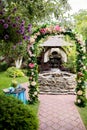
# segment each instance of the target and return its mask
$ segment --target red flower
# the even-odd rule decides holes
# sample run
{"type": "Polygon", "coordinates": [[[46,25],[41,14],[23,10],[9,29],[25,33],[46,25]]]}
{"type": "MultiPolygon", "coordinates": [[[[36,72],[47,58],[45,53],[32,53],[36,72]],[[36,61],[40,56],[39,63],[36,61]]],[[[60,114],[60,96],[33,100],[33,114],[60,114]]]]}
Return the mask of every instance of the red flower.
{"type": "Polygon", "coordinates": [[[41,35],[42,34],[46,34],[46,30],[47,29],[43,28],[41,29],[40,30],[41,35]]]}
{"type": "Polygon", "coordinates": [[[78,76],[83,76],[83,73],[82,72],[78,72],[78,76]]]}
{"type": "Polygon", "coordinates": [[[34,68],[35,64],[33,63],[29,63],[29,66],[31,69],[34,68]]]}

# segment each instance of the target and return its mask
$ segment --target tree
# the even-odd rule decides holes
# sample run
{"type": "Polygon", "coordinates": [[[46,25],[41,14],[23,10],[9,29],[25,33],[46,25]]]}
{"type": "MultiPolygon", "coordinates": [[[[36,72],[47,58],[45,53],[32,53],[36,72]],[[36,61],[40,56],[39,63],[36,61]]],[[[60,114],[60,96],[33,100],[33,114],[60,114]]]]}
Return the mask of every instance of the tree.
{"type": "Polygon", "coordinates": [[[70,10],[70,5],[69,5],[67,0],[7,0],[8,4],[10,5],[11,2],[13,2],[17,4],[18,7],[20,4],[20,11],[29,18],[30,23],[36,24],[44,22],[44,23],[48,21],[50,22],[51,21],[55,18],[57,20],[62,20],[62,17],[63,19],[65,13],[69,10],[70,10]]]}
{"type": "Polygon", "coordinates": [[[80,10],[78,13],[74,14],[75,24],[75,30],[82,35],[85,40],[87,39],[87,10],[80,10]]]}
{"type": "MultiPolygon", "coordinates": [[[[77,32],[82,35],[83,38],[85,42],[86,51],[87,53],[87,10],[80,10],[79,12],[74,15],[75,23],[75,28],[76,32],[77,32]]],[[[87,54],[86,52],[86,56],[87,58],[87,54]]]]}

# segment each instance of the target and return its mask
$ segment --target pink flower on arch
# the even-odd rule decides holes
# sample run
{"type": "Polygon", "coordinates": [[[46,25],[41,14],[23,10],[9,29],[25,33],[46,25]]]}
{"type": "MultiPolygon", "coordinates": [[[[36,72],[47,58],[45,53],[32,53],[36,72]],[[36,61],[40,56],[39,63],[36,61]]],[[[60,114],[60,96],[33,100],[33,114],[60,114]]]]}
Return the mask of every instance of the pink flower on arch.
{"type": "Polygon", "coordinates": [[[29,63],[29,66],[31,69],[34,68],[35,64],[33,63],[29,63]]]}
{"type": "Polygon", "coordinates": [[[57,25],[53,28],[57,31],[61,31],[61,27],[57,25]]]}

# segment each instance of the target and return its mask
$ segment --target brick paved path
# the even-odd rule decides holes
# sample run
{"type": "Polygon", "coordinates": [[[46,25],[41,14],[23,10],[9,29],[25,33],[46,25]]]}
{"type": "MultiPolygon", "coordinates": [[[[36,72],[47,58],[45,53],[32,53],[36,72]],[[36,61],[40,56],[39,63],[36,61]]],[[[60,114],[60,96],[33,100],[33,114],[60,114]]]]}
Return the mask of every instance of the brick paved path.
{"type": "Polygon", "coordinates": [[[75,95],[39,95],[40,104],[39,111],[40,126],[39,130],[86,130],[81,119],[77,109],[75,105],[74,104],[75,99],[75,95]]]}
{"type": "MultiPolygon", "coordinates": [[[[39,109],[39,115],[40,125],[39,130],[86,130],[81,119],[77,109],[74,103],[75,99],[75,95],[39,95],[40,104],[39,109]]],[[[25,88],[26,88],[26,95],[28,100],[28,83],[25,83],[21,85],[25,88]]]]}

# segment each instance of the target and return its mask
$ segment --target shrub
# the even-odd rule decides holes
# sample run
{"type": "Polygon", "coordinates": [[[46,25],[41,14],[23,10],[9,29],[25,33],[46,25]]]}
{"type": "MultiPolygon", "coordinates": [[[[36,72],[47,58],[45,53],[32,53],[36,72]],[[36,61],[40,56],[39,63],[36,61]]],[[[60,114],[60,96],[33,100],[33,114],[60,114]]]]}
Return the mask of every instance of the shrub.
{"type": "Polygon", "coordinates": [[[76,61],[71,59],[70,61],[70,58],[68,62],[63,64],[63,65],[66,69],[67,70],[72,73],[76,73],[76,61]]]}
{"type": "Polygon", "coordinates": [[[25,105],[20,101],[13,97],[5,95],[0,94],[0,130],[37,130],[38,128],[38,120],[37,116],[34,111],[35,110],[31,109],[28,105],[25,105]]]}
{"type": "Polygon", "coordinates": [[[0,71],[5,71],[6,70],[8,66],[6,62],[4,61],[5,62],[1,62],[0,65],[0,71]]]}
{"type": "Polygon", "coordinates": [[[68,69],[71,73],[76,73],[76,49],[74,45],[72,48],[69,48],[68,57],[68,59],[67,63],[64,63],[63,66],[68,69]]]}
{"type": "Polygon", "coordinates": [[[17,67],[9,67],[7,70],[7,74],[11,77],[20,77],[24,76],[24,74],[21,69],[15,68],[17,67]]]}

